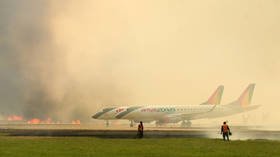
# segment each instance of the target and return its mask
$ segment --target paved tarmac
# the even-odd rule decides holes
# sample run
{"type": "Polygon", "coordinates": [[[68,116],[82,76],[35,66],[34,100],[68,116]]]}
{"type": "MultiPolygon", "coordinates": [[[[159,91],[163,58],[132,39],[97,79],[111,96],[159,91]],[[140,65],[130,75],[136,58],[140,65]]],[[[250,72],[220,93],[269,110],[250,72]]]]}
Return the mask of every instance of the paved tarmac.
{"type": "MultiPolygon", "coordinates": [[[[132,128],[123,126],[119,127],[113,126],[115,127],[94,126],[91,124],[86,125],[58,124],[38,124],[34,125],[20,124],[0,124],[0,133],[4,133],[13,136],[92,136],[102,138],[137,138],[136,126],[132,128]]],[[[171,127],[145,127],[144,137],[147,138],[205,138],[221,138],[219,125],[216,127],[193,127],[189,128],[171,127]]],[[[231,130],[233,134],[230,139],[234,140],[261,139],[276,140],[280,140],[280,131],[274,130],[263,130],[259,127],[231,126],[231,130]]]]}

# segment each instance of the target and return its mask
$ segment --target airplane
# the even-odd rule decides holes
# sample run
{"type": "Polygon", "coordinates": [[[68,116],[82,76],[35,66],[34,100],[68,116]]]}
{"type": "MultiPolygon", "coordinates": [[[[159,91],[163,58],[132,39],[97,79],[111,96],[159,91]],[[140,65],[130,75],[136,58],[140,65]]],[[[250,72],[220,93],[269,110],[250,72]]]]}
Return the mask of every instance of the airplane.
{"type": "MultiPolygon", "coordinates": [[[[191,120],[197,119],[210,118],[214,118],[232,115],[256,109],[260,107],[260,105],[250,105],[252,98],[254,90],[255,84],[250,84],[241,95],[238,99],[228,104],[223,105],[211,104],[207,102],[200,105],[158,105],[136,106],[130,107],[116,115],[116,118],[121,119],[125,119],[136,122],[142,121],[143,122],[150,122],[155,121],[159,123],[176,123],[182,121],[182,127],[191,127],[191,120]]],[[[212,101],[207,100],[210,102],[212,101]]]]}
{"type": "MultiPolygon", "coordinates": [[[[128,107],[130,109],[137,107],[136,108],[139,106],[122,106],[120,107],[110,107],[104,108],[100,111],[93,115],[92,118],[97,119],[106,120],[106,126],[109,126],[109,120],[114,120],[119,119],[121,118],[116,118],[116,116],[123,112],[127,111],[128,107]]],[[[220,104],[222,98],[224,87],[225,86],[220,85],[209,98],[208,100],[200,104],[201,105],[211,104],[212,105],[220,104]]],[[[133,127],[133,120],[130,120],[130,127],[133,127]]]]}

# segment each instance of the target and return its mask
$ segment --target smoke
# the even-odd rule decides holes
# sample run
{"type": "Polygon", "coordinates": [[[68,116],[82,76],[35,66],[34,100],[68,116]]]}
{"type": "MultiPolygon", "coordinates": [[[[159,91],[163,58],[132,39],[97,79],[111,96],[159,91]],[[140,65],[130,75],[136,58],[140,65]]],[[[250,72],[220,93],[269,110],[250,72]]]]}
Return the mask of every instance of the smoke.
{"type": "Polygon", "coordinates": [[[198,104],[204,101],[216,87],[221,84],[225,85],[225,91],[222,103],[227,103],[237,98],[243,89],[250,83],[257,83],[253,103],[265,105],[259,114],[271,113],[271,121],[280,120],[275,111],[280,108],[277,106],[280,74],[279,49],[280,6],[277,1],[269,1],[265,2],[252,0],[231,2],[227,1],[147,1],[135,2],[122,0],[118,1],[56,1],[30,0],[24,1],[0,1],[0,68],[1,72],[0,83],[0,109],[2,114],[22,114],[27,118],[40,118],[45,119],[50,117],[56,120],[67,121],[74,119],[89,120],[91,114],[101,107],[113,105],[162,104],[198,104]]]}
{"type": "MultiPolygon", "coordinates": [[[[97,111],[100,107],[108,105],[116,105],[114,99],[119,100],[122,96],[122,92],[114,84],[112,73],[113,62],[116,55],[110,52],[110,45],[107,50],[97,50],[89,43],[84,43],[84,40],[77,37],[60,40],[61,37],[67,37],[72,34],[68,31],[79,34],[87,33],[83,30],[74,30],[71,25],[59,25],[57,20],[58,16],[67,15],[72,3],[66,4],[54,1],[30,0],[26,2],[12,1],[0,1],[1,12],[0,16],[1,20],[0,24],[1,28],[1,55],[1,68],[3,76],[1,79],[1,114],[7,115],[12,114],[21,114],[27,119],[35,118],[46,119],[51,118],[56,121],[69,121],[77,119],[89,121],[92,114],[97,111]],[[56,31],[61,26],[61,32],[56,31]],[[60,33],[67,33],[60,37],[60,33]]],[[[106,45],[103,44],[104,49],[106,45]]],[[[79,6],[87,5],[85,4],[79,6]]]]}
{"type": "Polygon", "coordinates": [[[50,19],[49,10],[50,4],[46,1],[36,1],[31,0],[27,2],[13,1],[1,1],[1,30],[3,30],[1,33],[2,40],[1,45],[1,57],[6,54],[9,58],[4,56],[3,61],[7,61],[5,63],[13,67],[4,67],[4,76],[7,80],[0,83],[7,86],[0,91],[8,92],[9,97],[2,96],[2,100],[8,100],[1,103],[2,112],[20,112],[27,118],[31,118],[35,117],[42,118],[46,118],[51,115],[54,110],[58,109],[56,105],[60,98],[56,94],[60,77],[64,64],[63,60],[61,60],[60,52],[56,46],[52,41],[52,34],[48,24],[50,19]],[[14,86],[16,88],[10,88],[14,86]]]}

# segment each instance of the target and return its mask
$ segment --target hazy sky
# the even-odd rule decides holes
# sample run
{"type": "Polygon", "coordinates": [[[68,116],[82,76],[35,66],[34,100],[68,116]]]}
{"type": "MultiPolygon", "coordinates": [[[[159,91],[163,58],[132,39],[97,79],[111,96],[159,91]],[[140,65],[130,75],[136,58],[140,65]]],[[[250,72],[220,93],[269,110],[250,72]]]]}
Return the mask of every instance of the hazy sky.
{"type": "Polygon", "coordinates": [[[30,117],[37,117],[44,118],[50,116],[58,119],[87,118],[99,108],[103,106],[118,105],[151,104],[198,104],[206,100],[219,84],[225,86],[222,103],[228,103],[237,98],[249,83],[256,83],[253,104],[262,104],[264,112],[269,112],[280,120],[275,111],[279,111],[280,67],[280,2],[276,0],[185,0],[144,0],[140,1],[122,0],[109,0],[103,1],[89,0],[73,1],[67,0],[62,1],[32,0],[0,0],[0,7],[0,101],[0,113],[5,114],[17,113],[30,117]],[[62,112],[67,114],[61,118],[62,112]]]}

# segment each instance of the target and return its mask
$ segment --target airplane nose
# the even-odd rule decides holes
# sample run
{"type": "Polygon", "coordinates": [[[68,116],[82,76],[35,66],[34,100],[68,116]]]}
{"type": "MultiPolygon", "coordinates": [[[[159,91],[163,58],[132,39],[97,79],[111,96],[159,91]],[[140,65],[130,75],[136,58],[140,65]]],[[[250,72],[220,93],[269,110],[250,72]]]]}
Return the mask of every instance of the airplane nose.
{"type": "Polygon", "coordinates": [[[91,117],[94,119],[98,119],[103,113],[104,112],[99,112],[95,114],[91,117]]]}

